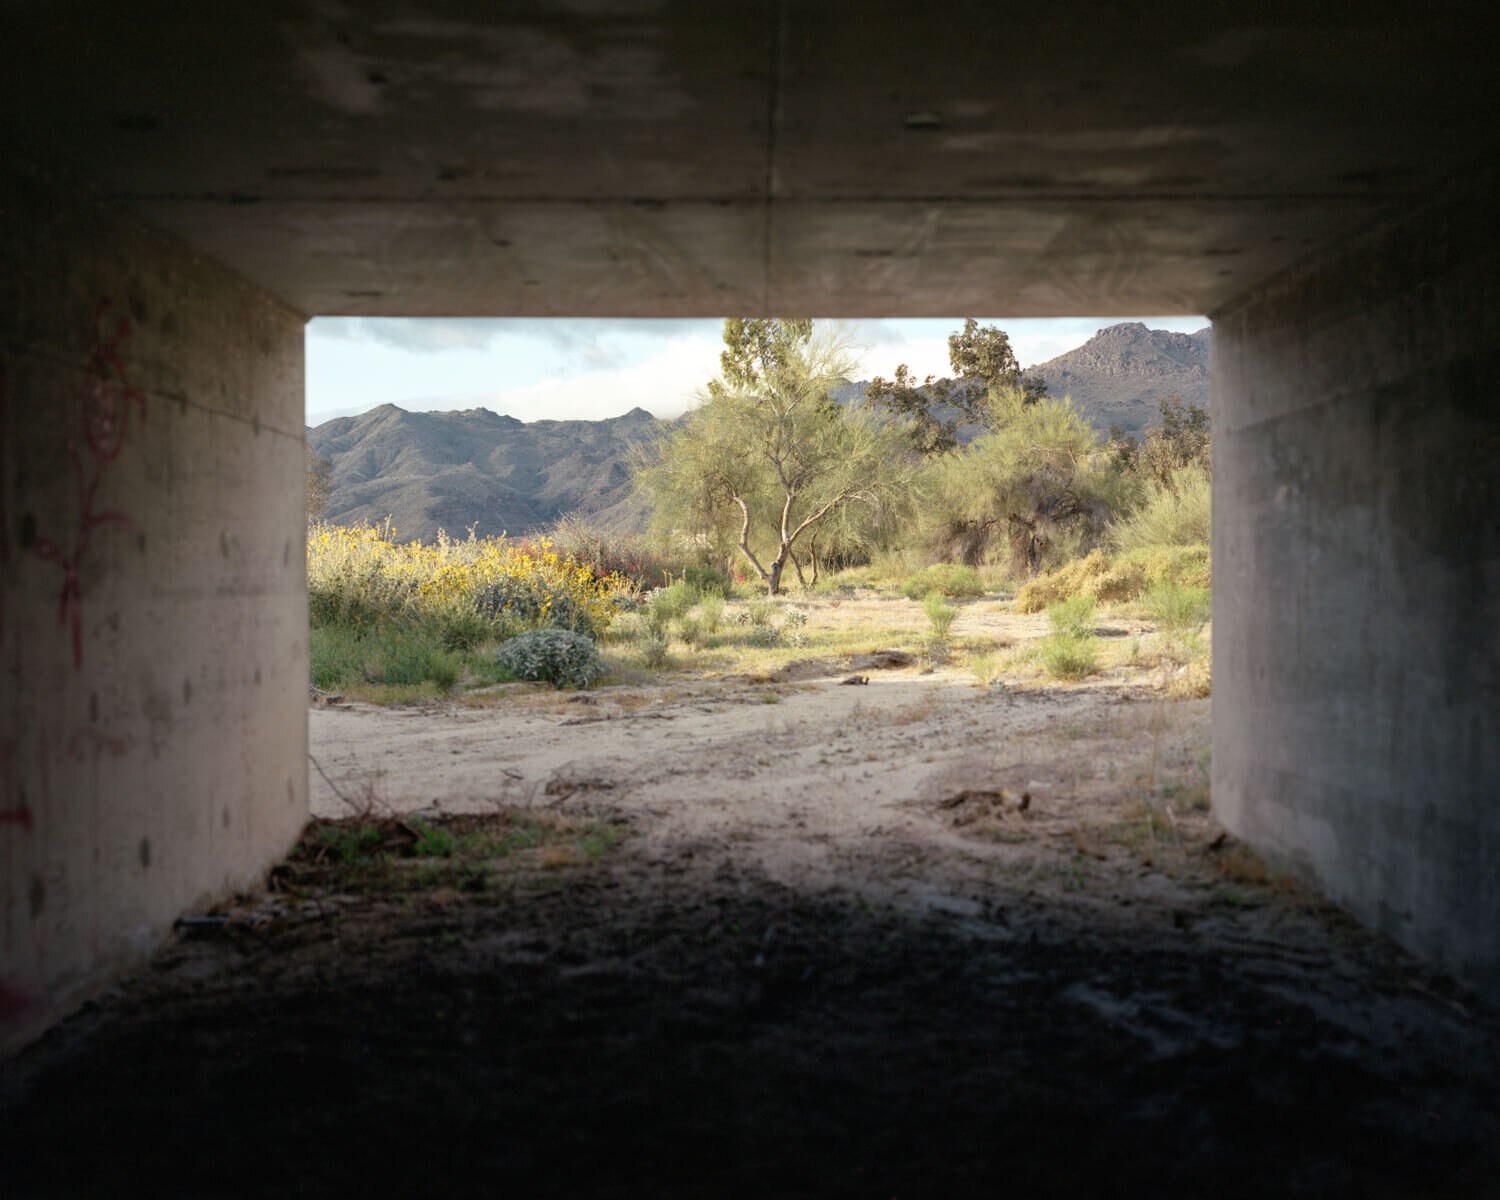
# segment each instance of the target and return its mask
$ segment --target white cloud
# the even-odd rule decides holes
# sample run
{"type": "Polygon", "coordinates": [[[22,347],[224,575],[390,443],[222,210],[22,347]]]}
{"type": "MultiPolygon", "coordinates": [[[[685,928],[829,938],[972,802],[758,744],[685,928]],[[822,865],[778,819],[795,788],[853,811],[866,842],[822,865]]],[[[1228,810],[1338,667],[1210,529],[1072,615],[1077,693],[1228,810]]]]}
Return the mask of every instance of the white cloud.
{"type": "Polygon", "coordinates": [[[695,393],[704,387],[718,369],[719,344],[702,338],[681,337],[668,341],[665,347],[644,363],[617,369],[596,369],[520,387],[419,399],[401,403],[400,407],[424,412],[482,407],[529,422],[543,419],[592,420],[618,416],[638,406],[659,417],[676,417],[692,405],[695,393]]]}
{"type": "Polygon", "coordinates": [[[484,350],[503,334],[499,321],[480,318],[413,318],[391,319],[354,317],[324,317],[314,319],[308,326],[308,338],[376,344],[415,353],[438,353],[455,350],[484,350]]]}

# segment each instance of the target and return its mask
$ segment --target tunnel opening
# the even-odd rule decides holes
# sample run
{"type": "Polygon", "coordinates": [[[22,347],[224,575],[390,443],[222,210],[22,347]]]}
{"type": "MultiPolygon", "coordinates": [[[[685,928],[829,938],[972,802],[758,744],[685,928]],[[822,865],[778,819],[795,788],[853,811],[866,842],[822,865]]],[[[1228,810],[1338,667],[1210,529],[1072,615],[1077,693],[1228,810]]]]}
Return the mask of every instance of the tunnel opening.
{"type": "MultiPolygon", "coordinates": [[[[1485,381],[1500,369],[1491,72],[1486,43],[1440,5],[1411,15],[1358,4],[1285,21],[1239,10],[1158,6],[1006,14],[960,5],[932,20],[892,5],[660,4],[543,5],[492,14],[455,0],[172,10],[149,2],[113,9],[18,8],[0,54],[0,639],[0,1054],[48,1034],[0,1068],[0,1151],[16,1191],[66,1195],[161,1171],[162,1146],[188,1191],[461,1190],[479,1170],[538,1193],[974,1191],[1013,1179],[1044,1195],[1124,1183],[1197,1193],[1486,1194],[1497,1163],[1493,999],[1500,991],[1495,687],[1496,423],[1485,381]],[[1214,709],[1210,808],[1231,836],[1193,864],[1245,843],[1347,909],[1358,927],[1252,878],[1214,881],[1203,917],[1142,901],[1077,918],[1131,847],[1060,838],[1043,906],[945,903],[934,872],[978,880],[1057,814],[967,777],[909,816],[940,841],[934,864],[881,833],[842,865],[906,896],[833,894],[746,859],[767,830],[749,829],[718,878],[713,848],[651,858],[649,822],[611,839],[620,790],[560,778],[551,828],[469,827],[464,815],[318,826],[277,894],[214,910],[279,866],[308,818],[302,381],[305,315],[956,311],[991,306],[1015,313],[1205,311],[1215,323],[1214,709]],[[404,886],[473,835],[509,849],[505,887],[404,886]],[[395,860],[385,879],[358,875],[361,842],[395,860]]],[[[904,771],[903,735],[961,739],[943,701],[859,714],[904,771]]],[[[701,770],[668,733],[693,719],[748,737],[733,715],[647,717],[662,770],[701,770]]],[[[1062,770],[1096,738],[1144,736],[1124,719],[1051,744],[1038,766],[1062,770]]],[[[757,716],[833,721],[793,679],[757,716]]],[[[1141,819],[1141,837],[1191,846],[1196,808],[1174,804],[1166,831],[1141,819]]],[[[515,733],[537,757],[547,750],[539,724],[515,733]]],[[[748,782],[706,774],[726,803],[748,782]]],[[[1031,698],[1011,695],[989,718],[1023,714],[1031,698]]],[[[575,728],[631,728],[623,711],[575,728]]]]}
{"type": "Polygon", "coordinates": [[[1172,691],[1177,666],[1152,651],[1162,616],[1137,600],[1101,604],[1092,619],[1106,659],[1082,682],[1050,680],[1032,652],[1053,632],[1046,612],[1014,612],[1018,578],[948,599],[951,646],[935,655],[923,601],[855,569],[771,601],[734,588],[722,601],[723,647],[673,639],[667,664],[641,670],[626,639],[600,638],[615,674],[586,690],[469,678],[443,695],[410,696],[374,677],[367,689],[316,689],[309,713],[312,823],[260,889],[190,915],[149,968],[7,1068],[8,1113],[21,1186],[42,1194],[97,1186],[148,1137],[185,1191],[212,1190],[230,1174],[249,1190],[380,1188],[447,1194],[483,1175],[538,1194],[935,1194],[990,1187],[999,1173],[1044,1196],[1098,1186],[1399,1195],[1432,1179],[1436,1144],[1444,1186],[1482,1188],[1493,1166],[1494,1088],[1475,1041],[1476,1001],[1225,832],[1211,816],[1210,700],[1172,691]],[[99,1156],[64,1160],[59,1147],[83,1125],[106,1129],[99,1156]],[[786,626],[795,611],[805,646],[756,646],[754,630],[786,626]],[[376,1131],[394,1129],[411,1151],[378,1153],[376,1131]],[[118,1108],[118,1089],[145,1078],[129,1113],[118,1108]]]}

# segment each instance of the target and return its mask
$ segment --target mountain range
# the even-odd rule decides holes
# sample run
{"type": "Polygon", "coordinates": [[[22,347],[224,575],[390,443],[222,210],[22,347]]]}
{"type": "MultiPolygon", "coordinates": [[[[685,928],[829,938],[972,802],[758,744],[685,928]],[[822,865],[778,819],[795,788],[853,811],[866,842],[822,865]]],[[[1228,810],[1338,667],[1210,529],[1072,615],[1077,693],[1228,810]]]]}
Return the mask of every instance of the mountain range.
{"type": "Polygon", "coordinates": [[[1185,402],[1209,408],[1209,359],[1211,326],[1191,334],[1149,329],[1144,323],[1121,323],[1099,331],[1080,347],[1028,369],[1025,374],[1045,380],[1050,396],[1071,396],[1075,406],[1103,434],[1116,427],[1137,434],[1160,422],[1158,402],[1163,395],[1180,394],[1185,402]]]}
{"type": "MultiPolygon", "coordinates": [[[[474,525],[480,535],[518,534],[546,528],[566,513],[578,513],[602,530],[631,533],[644,527],[647,514],[631,494],[629,465],[632,448],[654,440],[668,424],[640,408],[606,420],[524,422],[483,408],[451,412],[409,412],[388,403],[357,416],[339,417],[307,431],[312,451],[332,464],[332,487],[325,516],[337,524],[380,523],[390,517],[400,539],[432,540],[441,528],[458,537],[474,525]]],[[[1143,323],[1124,323],[1101,330],[1080,347],[1026,370],[1046,382],[1051,396],[1068,396],[1096,429],[1141,433],[1159,420],[1158,399],[1171,393],[1207,407],[1209,328],[1190,335],[1149,329],[1143,323]]],[[[845,388],[841,399],[863,396],[864,383],[845,388]]]]}

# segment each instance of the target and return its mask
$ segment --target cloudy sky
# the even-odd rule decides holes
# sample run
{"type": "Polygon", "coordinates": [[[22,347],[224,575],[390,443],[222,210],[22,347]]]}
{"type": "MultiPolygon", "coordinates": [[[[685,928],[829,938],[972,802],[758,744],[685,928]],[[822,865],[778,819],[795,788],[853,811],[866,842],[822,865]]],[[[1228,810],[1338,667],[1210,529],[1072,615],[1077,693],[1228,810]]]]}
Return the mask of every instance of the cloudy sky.
{"type": "MultiPolygon", "coordinates": [[[[389,319],[324,317],[311,320],[307,332],[307,423],[313,425],[390,402],[408,410],[447,410],[483,407],[521,419],[596,419],[619,415],[638,406],[662,418],[679,415],[717,370],[723,321],[716,319],[389,319]]],[[[919,376],[949,374],[946,337],[962,326],[962,318],[849,321],[845,324],[864,357],[860,377],[889,376],[904,362],[919,376]]],[[[1101,327],[1136,319],[1152,327],[1191,333],[1208,323],[1205,317],[1133,317],[1034,319],[980,318],[1007,331],[1021,363],[1027,367],[1079,346],[1101,327]]]]}

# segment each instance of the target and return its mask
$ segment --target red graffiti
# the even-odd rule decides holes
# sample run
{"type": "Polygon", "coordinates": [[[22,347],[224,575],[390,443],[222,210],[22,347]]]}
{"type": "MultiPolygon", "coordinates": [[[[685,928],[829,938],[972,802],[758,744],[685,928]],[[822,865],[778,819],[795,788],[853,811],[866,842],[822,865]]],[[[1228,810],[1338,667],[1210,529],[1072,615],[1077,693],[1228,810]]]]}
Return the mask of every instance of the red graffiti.
{"type": "Polygon", "coordinates": [[[29,833],[34,829],[34,817],[31,809],[25,800],[17,779],[17,747],[13,739],[0,740],[0,825],[14,825],[29,833]]]}
{"type": "Polygon", "coordinates": [[[146,395],[129,382],[121,356],[121,346],[134,334],[129,318],[121,320],[111,337],[104,336],[103,321],[111,301],[103,299],[95,312],[95,345],[85,366],[86,381],[83,402],[83,448],[69,437],[67,447],[79,494],[79,521],[70,550],[48,537],[37,538],[34,549],[41,559],[57,564],[64,574],[59,599],[59,625],[70,625],[75,669],[82,666],[82,601],[80,573],[94,530],[104,525],[129,526],[132,522],[128,514],[115,510],[95,510],[95,497],[107,467],[118,458],[126,441],[131,404],[138,410],[142,424],[146,419],[146,395]]]}
{"type": "Polygon", "coordinates": [[[74,733],[68,743],[68,752],[76,759],[82,760],[89,759],[96,766],[101,757],[106,753],[114,757],[124,757],[129,753],[130,743],[125,738],[92,729],[83,729],[74,733]]]}

